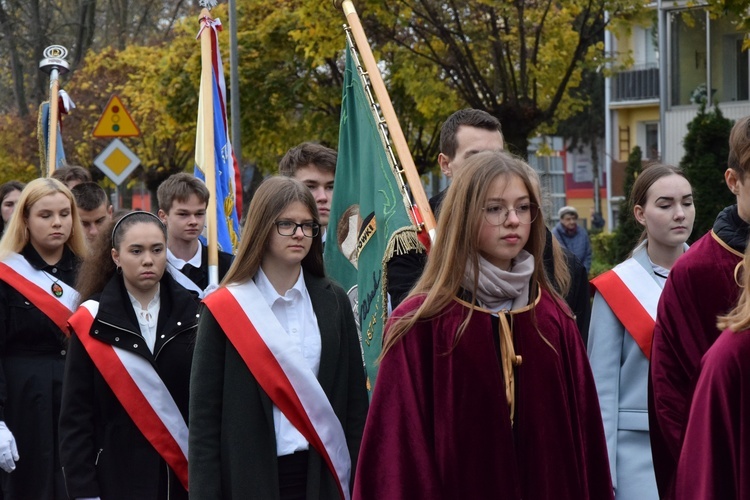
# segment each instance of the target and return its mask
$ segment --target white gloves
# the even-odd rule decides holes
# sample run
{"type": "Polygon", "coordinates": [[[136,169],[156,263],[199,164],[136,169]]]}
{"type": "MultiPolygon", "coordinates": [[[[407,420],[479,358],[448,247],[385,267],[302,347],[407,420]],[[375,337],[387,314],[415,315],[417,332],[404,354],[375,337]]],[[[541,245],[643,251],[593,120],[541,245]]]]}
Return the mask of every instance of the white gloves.
{"type": "Polygon", "coordinates": [[[19,460],[19,456],[14,436],[8,428],[4,421],[0,421],[0,468],[6,472],[11,473],[16,467],[14,462],[19,460]]]}

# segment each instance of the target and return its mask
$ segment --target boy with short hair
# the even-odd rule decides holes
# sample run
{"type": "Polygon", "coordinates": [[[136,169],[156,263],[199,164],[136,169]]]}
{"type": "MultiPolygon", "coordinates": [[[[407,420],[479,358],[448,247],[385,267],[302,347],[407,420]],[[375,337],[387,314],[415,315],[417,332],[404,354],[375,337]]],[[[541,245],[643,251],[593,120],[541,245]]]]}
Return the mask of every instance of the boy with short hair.
{"type": "MultiPolygon", "coordinates": [[[[167,270],[182,286],[197,293],[201,298],[208,285],[208,254],[206,246],[201,244],[198,238],[203,231],[210,192],[201,180],[189,173],[179,173],[171,176],[159,185],[157,196],[159,207],[158,215],[167,228],[167,270]]],[[[231,266],[233,255],[219,250],[218,268],[220,281],[231,266]]]]}
{"type": "Polygon", "coordinates": [[[51,177],[56,179],[62,182],[70,189],[81,183],[92,182],[92,177],[90,171],[80,166],[74,165],[67,165],[57,169],[52,173],[51,177]]]}
{"type": "Polygon", "coordinates": [[[71,190],[77,206],[87,242],[89,246],[93,245],[97,238],[102,227],[112,218],[113,208],[104,189],[95,182],[86,182],[75,185],[71,190]]]}
{"type": "Polygon", "coordinates": [[[337,152],[330,148],[311,142],[305,142],[288,150],[279,163],[279,171],[280,175],[297,179],[308,187],[314,196],[319,213],[320,223],[325,232],[328,224],[334,183],[337,156],[337,152]]]}

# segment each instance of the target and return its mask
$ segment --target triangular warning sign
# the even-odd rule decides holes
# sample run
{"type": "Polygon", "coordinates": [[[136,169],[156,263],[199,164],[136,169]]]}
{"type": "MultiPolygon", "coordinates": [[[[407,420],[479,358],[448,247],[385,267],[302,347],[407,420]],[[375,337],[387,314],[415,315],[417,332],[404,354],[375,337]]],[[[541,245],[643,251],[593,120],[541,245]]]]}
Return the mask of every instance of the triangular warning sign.
{"type": "Polygon", "coordinates": [[[96,137],[104,138],[109,137],[132,137],[140,135],[140,131],[122,102],[117,95],[112,95],[94,129],[92,135],[96,137]]]}

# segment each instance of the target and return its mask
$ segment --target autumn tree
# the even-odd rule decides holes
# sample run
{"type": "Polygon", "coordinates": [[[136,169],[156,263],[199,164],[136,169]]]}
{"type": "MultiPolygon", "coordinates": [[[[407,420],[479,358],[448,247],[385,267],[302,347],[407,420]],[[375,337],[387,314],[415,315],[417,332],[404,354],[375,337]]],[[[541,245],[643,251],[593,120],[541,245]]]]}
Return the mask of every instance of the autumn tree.
{"type": "Polygon", "coordinates": [[[132,45],[121,51],[111,48],[95,53],[90,53],[71,79],[68,86],[71,93],[77,96],[77,109],[66,120],[64,140],[68,161],[92,168],[94,158],[105,148],[109,140],[92,138],[92,131],[110,97],[115,93],[121,98],[141,132],[141,137],[122,139],[140,159],[143,177],[149,190],[154,192],[161,181],[171,174],[191,168],[194,162],[195,121],[197,114],[197,91],[200,74],[200,50],[194,34],[183,25],[184,36],[176,37],[175,41],[146,47],[132,45]],[[184,118],[172,112],[175,95],[178,95],[183,107],[191,109],[184,118]]]}
{"type": "MultiPolygon", "coordinates": [[[[501,121],[507,141],[515,151],[525,154],[529,136],[540,126],[569,116],[586,99],[569,94],[568,89],[579,85],[583,68],[597,67],[604,62],[602,36],[606,27],[605,11],[613,17],[625,15],[638,8],[639,2],[571,0],[563,2],[467,0],[450,1],[424,0],[401,0],[390,2],[371,0],[366,3],[369,9],[368,24],[375,29],[376,37],[393,46],[399,47],[418,60],[428,61],[435,69],[435,78],[454,92],[465,106],[486,110],[501,121]]],[[[416,91],[425,82],[422,77],[410,82],[410,90],[416,91]]]]}
{"type": "Polygon", "coordinates": [[[48,76],[37,69],[45,48],[50,45],[63,45],[69,50],[68,61],[75,70],[90,49],[101,50],[111,45],[121,50],[128,45],[146,45],[170,40],[175,22],[192,11],[199,12],[195,2],[182,0],[121,0],[104,2],[93,0],[64,1],[54,0],[0,0],[0,60],[8,61],[8,73],[0,76],[0,113],[14,112],[23,115],[28,114],[48,97],[48,76]],[[5,89],[13,89],[12,92],[1,92],[5,89]]]}

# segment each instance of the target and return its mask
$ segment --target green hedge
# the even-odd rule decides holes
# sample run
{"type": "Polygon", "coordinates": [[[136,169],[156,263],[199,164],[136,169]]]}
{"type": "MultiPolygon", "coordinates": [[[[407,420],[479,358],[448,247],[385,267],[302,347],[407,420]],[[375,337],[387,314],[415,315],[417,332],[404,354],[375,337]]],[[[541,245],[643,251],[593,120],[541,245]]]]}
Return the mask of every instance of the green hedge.
{"type": "Polygon", "coordinates": [[[600,233],[590,237],[593,256],[591,269],[589,275],[590,279],[612,268],[618,263],[617,258],[616,233],[600,233]]]}

